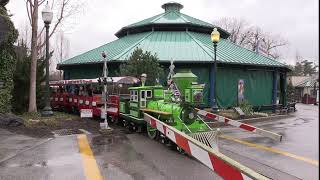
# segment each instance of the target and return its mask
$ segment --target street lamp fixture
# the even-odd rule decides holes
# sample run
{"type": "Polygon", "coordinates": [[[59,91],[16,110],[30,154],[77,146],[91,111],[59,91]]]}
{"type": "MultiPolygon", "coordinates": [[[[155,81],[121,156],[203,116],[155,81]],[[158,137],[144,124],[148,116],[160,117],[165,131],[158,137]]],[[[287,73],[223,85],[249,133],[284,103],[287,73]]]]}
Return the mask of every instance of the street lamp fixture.
{"type": "Polygon", "coordinates": [[[48,0],[47,3],[45,6],[45,7],[42,12],[42,18],[45,24],[51,24],[51,22],[53,18],[53,13],[50,8],[48,4],[48,0]]]}
{"type": "Polygon", "coordinates": [[[217,112],[218,110],[217,102],[216,97],[216,80],[217,70],[216,55],[217,43],[219,42],[220,38],[220,34],[218,30],[216,29],[218,28],[214,28],[212,33],[211,34],[211,39],[213,43],[214,49],[214,69],[213,86],[213,97],[212,110],[213,112],[217,112]]]}
{"type": "Polygon", "coordinates": [[[49,96],[50,91],[49,82],[49,44],[49,26],[51,22],[53,17],[53,13],[50,8],[47,1],[47,3],[45,6],[45,7],[42,12],[42,18],[44,22],[46,31],[46,85],[45,102],[45,106],[42,112],[41,113],[42,116],[49,116],[53,115],[53,113],[50,104],[50,100],[49,96]]]}
{"type": "Polygon", "coordinates": [[[218,43],[220,39],[220,34],[218,30],[216,29],[218,28],[214,28],[214,29],[211,34],[211,39],[213,43],[218,43]]]}

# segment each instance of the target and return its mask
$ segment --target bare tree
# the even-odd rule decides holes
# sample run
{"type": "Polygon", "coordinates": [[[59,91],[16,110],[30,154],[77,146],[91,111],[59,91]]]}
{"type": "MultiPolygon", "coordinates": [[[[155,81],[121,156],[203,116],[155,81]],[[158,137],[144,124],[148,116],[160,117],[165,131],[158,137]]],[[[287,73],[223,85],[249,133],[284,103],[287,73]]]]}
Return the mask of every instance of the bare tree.
{"type": "Polygon", "coordinates": [[[264,32],[260,27],[254,26],[249,23],[244,19],[230,18],[222,18],[214,23],[224,29],[230,33],[230,35],[228,39],[232,42],[241,46],[252,50],[254,51],[259,47],[257,47],[259,43],[264,47],[265,53],[266,55],[275,59],[279,58],[281,54],[279,51],[279,48],[284,46],[288,44],[288,42],[279,35],[275,35],[268,33],[264,32]]]}
{"type": "Polygon", "coordinates": [[[19,34],[18,41],[21,42],[28,47],[30,47],[31,46],[30,41],[31,37],[30,36],[30,25],[28,21],[23,22],[25,23],[20,24],[18,28],[19,34]]]}
{"type": "Polygon", "coordinates": [[[254,27],[250,32],[250,34],[248,38],[248,41],[249,47],[247,47],[253,51],[255,51],[258,46],[259,40],[263,39],[263,34],[262,30],[258,27],[254,27]]]}
{"type": "Polygon", "coordinates": [[[296,50],[295,59],[295,63],[299,63],[303,61],[303,58],[300,54],[298,50],[296,50]]]}
{"type": "MultiPolygon", "coordinates": [[[[38,33],[38,24],[39,8],[46,0],[25,0],[28,18],[30,23],[31,29],[31,55],[30,80],[29,103],[28,112],[37,112],[36,97],[36,82],[37,60],[40,53],[44,51],[45,42],[43,37],[44,31],[43,27],[38,33]]],[[[54,7],[53,12],[56,12],[57,16],[55,20],[53,21],[51,31],[49,35],[50,39],[56,31],[62,24],[66,19],[70,18],[80,12],[83,5],[84,1],[74,0],[51,0],[51,7],[54,7]]]]}
{"type": "Polygon", "coordinates": [[[232,42],[241,46],[246,47],[248,44],[252,29],[251,25],[245,20],[243,19],[232,18],[224,17],[214,23],[224,29],[230,33],[230,35],[228,39],[232,42]]]}
{"type": "Polygon", "coordinates": [[[31,112],[37,112],[36,99],[36,81],[37,61],[37,57],[38,59],[37,53],[37,49],[38,29],[38,9],[41,4],[44,3],[44,0],[26,0],[26,5],[28,16],[30,22],[32,35],[31,38],[31,57],[30,78],[29,102],[29,106],[28,111],[31,112]]]}
{"type": "MultiPolygon", "coordinates": [[[[55,61],[52,65],[53,67],[51,68],[55,68],[56,64],[60,63],[65,59],[69,57],[70,49],[70,45],[69,41],[65,36],[64,32],[63,31],[59,31],[56,35],[55,39],[56,41],[55,45],[56,43],[55,52],[56,52],[55,57],[54,56],[55,61]]],[[[62,72],[61,70],[59,71],[60,79],[62,79],[62,72]]]]}
{"type": "Polygon", "coordinates": [[[263,45],[264,49],[266,55],[275,59],[276,59],[280,58],[281,54],[279,51],[279,48],[288,44],[287,40],[283,39],[280,35],[271,35],[270,33],[266,33],[262,31],[259,27],[255,27],[253,30],[249,41],[250,47],[253,51],[257,48],[258,44],[258,40],[263,45]]]}

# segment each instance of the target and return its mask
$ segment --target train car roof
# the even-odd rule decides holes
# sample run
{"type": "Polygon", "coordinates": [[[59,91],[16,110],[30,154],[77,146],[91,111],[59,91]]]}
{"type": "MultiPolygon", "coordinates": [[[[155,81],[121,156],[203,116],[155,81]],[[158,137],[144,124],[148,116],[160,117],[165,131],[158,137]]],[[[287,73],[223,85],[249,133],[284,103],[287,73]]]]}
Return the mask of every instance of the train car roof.
{"type": "MultiPolygon", "coordinates": [[[[67,80],[51,81],[49,82],[50,86],[54,86],[69,85],[81,85],[90,84],[94,84],[98,83],[98,78],[93,78],[95,79],[75,79],[67,80]]],[[[121,77],[108,77],[107,80],[108,83],[127,84],[135,84],[139,82],[140,81],[138,78],[129,76],[123,76],[121,77]]]]}
{"type": "Polygon", "coordinates": [[[158,89],[163,89],[163,86],[159,85],[155,85],[157,86],[145,86],[131,87],[127,89],[132,90],[142,90],[147,89],[145,90],[158,89]]]}

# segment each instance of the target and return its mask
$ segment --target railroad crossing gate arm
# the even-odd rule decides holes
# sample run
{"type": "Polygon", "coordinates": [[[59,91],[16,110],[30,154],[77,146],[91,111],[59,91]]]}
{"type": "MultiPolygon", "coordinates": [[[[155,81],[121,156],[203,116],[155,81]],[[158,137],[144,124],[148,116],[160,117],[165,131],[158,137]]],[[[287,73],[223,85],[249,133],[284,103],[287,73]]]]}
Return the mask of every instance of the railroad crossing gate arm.
{"type": "Polygon", "coordinates": [[[281,141],[283,136],[276,133],[259,128],[258,128],[254,126],[236,121],[226,117],[220,116],[216,114],[212,113],[202,110],[196,108],[197,114],[203,116],[208,119],[213,120],[220,122],[224,122],[224,123],[232,126],[237,127],[250,132],[254,132],[255,133],[263,136],[268,137],[277,141],[281,141]]]}
{"type": "Polygon", "coordinates": [[[197,159],[220,176],[226,180],[243,180],[256,179],[267,180],[270,179],[237,162],[230,158],[198,141],[184,133],[166,124],[146,113],[144,113],[144,120],[149,123],[151,127],[155,128],[165,135],[168,138],[175,143],[186,152],[191,155],[197,159]]]}

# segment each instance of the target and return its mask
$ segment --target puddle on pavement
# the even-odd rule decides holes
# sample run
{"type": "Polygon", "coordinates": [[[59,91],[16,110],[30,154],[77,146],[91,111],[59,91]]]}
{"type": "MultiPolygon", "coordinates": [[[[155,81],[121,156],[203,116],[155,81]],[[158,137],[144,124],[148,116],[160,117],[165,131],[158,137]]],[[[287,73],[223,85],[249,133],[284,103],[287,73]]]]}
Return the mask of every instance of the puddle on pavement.
{"type": "MultiPolygon", "coordinates": [[[[144,169],[149,169],[149,171],[152,171],[157,174],[164,177],[166,176],[165,173],[160,170],[151,162],[146,159],[142,153],[137,152],[133,149],[126,145],[127,151],[125,154],[123,150],[120,150],[120,152],[118,152],[120,157],[113,157],[104,163],[104,167],[108,169],[111,169],[116,168],[117,170],[130,176],[135,180],[142,180],[147,179],[141,170],[144,169]]],[[[169,178],[165,178],[163,179],[167,179],[169,178]]]]}
{"type": "Polygon", "coordinates": [[[258,127],[261,128],[265,130],[269,130],[271,131],[276,130],[274,129],[281,130],[286,129],[287,126],[282,126],[287,123],[280,122],[278,123],[266,124],[258,127]]]}
{"type": "Polygon", "coordinates": [[[63,156],[57,157],[53,159],[49,159],[46,161],[42,161],[34,163],[21,164],[13,163],[6,164],[6,165],[4,166],[13,168],[16,167],[46,167],[61,166],[73,164],[77,163],[77,160],[78,162],[80,158],[78,154],[74,154],[74,155],[63,156]]]}
{"type": "Polygon", "coordinates": [[[126,141],[128,141],[128,137],[127,139],[126,134],[130,134],[132,133],[124,129],[120,129],[122,130],[115,130],[110,134],[106,135],[102,135],[94,136],[92,139],[92,145],[95,146],[112,145],[116,144],[120,144],[126,141]]]}
{"type": "Polygon", "coordinates": [[[12,167],[10,168],[17,167],[45,167],[47,166],[47,162],[43,161],[43,162],[36,163],[32,164],[33,163],[21,164],[14,164],[16,163],[12,164],[8,164],[7,167],[12,167]]]}
{"type": "Polygon", "coordinates": [[[50,158],[47,162],[47,166],[61,166],[73,164],[75,164],[82,158],[78,155],[80,154],[75,153],[77,154],[74,154],[70,155],[72,154],[65,156],[61,156],[51,159],[50,158]]]}
{"type": "Polygon", "coordinates": [[[312,120],[314,119],[311,118],[298,118],[294,120],[297,121],[304,123],[307,123],[311,121],[312,120]]]}
{"type": "Polygon", "coordinates": [[[314,119],[311,118],[296,118],[293,122],[289,123],[286,124],[288,125],[284,126],[288,128],[289,127],[295,127],[300,126],[304,124],[308,123],[314,119]]]}
{"type": "MultiPolygon", "coordinates": [[[[279,142],[269,138],[263,137],[250,137],[242,139],[244,141],[253,143],[258,144],[264,144],[272,146],[278,144],[279,144],[279,142]]],[[[280,132],[279,134],[281,134],[280,132]]]]}
{"type": "Polygon", "coordinates": [[[140,171],[147,168],[151,171],[162,176],[166,175],[160,171],[154,164],[144,157],[144,154],[136,151],[136,149],[132,146],[131,142],[127,137],[127,135],[132,133],[124,129],[114,129],[113,133],[106,135],[99,135],[91,138],[92,149],[95,156],[103,162],[103,168],[112,169],[119,172],[126,174],[136,180],[140,180],[147,179],[143,174],[145,174],[140,171]]]}

